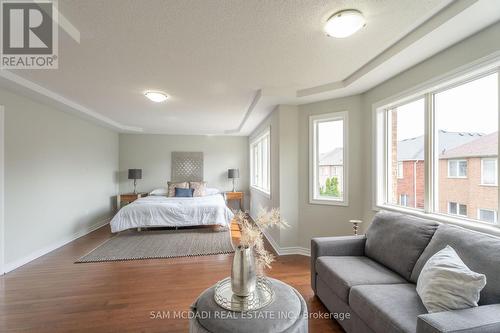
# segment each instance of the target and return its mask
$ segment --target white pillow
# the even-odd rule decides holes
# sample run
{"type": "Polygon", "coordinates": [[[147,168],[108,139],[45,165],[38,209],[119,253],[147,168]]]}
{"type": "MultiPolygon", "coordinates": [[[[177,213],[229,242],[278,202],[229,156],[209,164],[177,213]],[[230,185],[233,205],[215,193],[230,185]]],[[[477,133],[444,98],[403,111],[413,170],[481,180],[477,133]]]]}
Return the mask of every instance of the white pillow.
{"type": "Polygon", "coordinates": [[[205,196],[214,195],[219,194],[221,192],[218,189],[214,188],[207,188],[209,187],[205,188],[205,196]]]}
{"type": "Polygon", "coordinates": [[[149,194],[151,196],[167,196],[168,194],[168,189],[164,188],[153,189],[149,194]]]}
{"type": "Polygon", "coordinates": [[[480,296],[480,292],[486,284],[486,275],[471,271],[463,262],[453,248],[448,245],[444,249],[438,252],[429,259],[424,266],[418,278],[416,290],[428,312],[431,313],[477,307],[480,296]]]}

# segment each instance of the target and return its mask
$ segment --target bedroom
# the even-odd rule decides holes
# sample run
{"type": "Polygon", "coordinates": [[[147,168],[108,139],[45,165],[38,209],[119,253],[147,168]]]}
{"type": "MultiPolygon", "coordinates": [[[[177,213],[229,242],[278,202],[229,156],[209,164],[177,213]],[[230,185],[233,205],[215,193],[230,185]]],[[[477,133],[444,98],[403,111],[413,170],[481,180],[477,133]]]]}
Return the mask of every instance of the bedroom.
{"type": "MultiPolygon", "coordinates": [[[[424,218],[429,246],[418,245],[422,258],[445,227],[454,226],[498,236],[498,69],[500,65],[500,2],[491,0],[261,1],[60,0],[42,3],[2,1],[3,21],[0,80],[0,309],[0,332],[229,332],[233,331],[348,332],[403,332],[478,331],[485,324],[500,332],[499,323],[487,315],[500,304],[500,283],[491,267],[498,267],[494,242],[481,241],[479,249],[462,250],[469,242],[447,240],[478,281],[486,275],[487,281],[475,305],[467,327],[452,319],[455,311],[432,313],[417,282],[401,265],[418,260],[403,250],[373,252],[369,240],[379,226],[390,225],[382,234],[397,239],[415,231],[416,218],[424,218]],[[238,244],[249,239],[243,218],[252,225],[288,224],[263,230],[263,249],[276,260],[245,283],[274,295],[258,314],[269,317],[275,308],[295,316],[241,320],[246,311],[229,311],[218,304],[202,303],[205,290],[237,280],[237,270],[252,261],[237,261],[238,244]],[[343,289],[361,276],[371,282],[381,276],[403,284],[410,289],[384,292],[391,303],[368,301],[378,295],[358,287],[343,289]],[[345,251],[381,269],[355,271],[358,261],[335,265],[335,251],[345,251]],[[356,31],[344,38],[335,37],[339,17],[351,17],[356,31]],[[328,252],[321,242],[336,242],[343,236],[351,242],[328,252]],[[204,313],[203,307],[215,307],[218,318],[191,318],[204,313]],[[404,214],[404,218],[385,218],[381,209],[404,214]],[[38,68],[29,67],[26,54],[41,61],[38,68]],[[359,240],[368,242],[361,252],[354,252],[359,240]],[[353,267],[354,281],[349,273],[334,270],[353,267]],[[442,327],[421,327],[427,323],[440,323],[442,327]],[[388,311],[371,307],[382,303],[388,311]],[[428,229],[437,228],[434,238],[428,229]],[[236,214],[240,208],[249,215],[236,214]]],[[[381,239],[385,247],[406,243],[381,239]]],[[[248,296],[235,296],[240,302],[249,302],[248,296]]]]}

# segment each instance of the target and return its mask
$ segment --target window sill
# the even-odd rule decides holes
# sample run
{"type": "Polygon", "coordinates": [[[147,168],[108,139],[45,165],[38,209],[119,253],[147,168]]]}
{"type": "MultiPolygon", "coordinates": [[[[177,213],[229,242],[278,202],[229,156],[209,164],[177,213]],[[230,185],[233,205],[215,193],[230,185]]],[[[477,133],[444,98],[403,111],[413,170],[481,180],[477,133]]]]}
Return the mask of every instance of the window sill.
{"type": "Polygon", "coordinates": [[[446,178],[451,179],[468,179],[468,178],[467,176],[463,177],[457,176],[449,176],[446,178]]]}
{"type": "Polygon", "coordinates": [[[469,229],[489,234],[492,234],[496,236],[500,236],[500,229],[499,225],[487,222],[475,220],[468,220],[470,219],[452,217],[439,214],[431,213],[426,213],[421,210],[416,210],[401,208],[396,206],[386,205],[378,205],[373,208],[374,211],[385,210],[403,213],[430,220],[437,221],[435,222],[450,224],[460,226],[469,229]]]}
{"type": "Polygon", "coordinates": [[[316,205],[323,205],[342,206],[348,206],[348,204],[347,200],[343,200],[327,199],[322,199],[310,198],[309,203],[309,204],[316,205]]]}
{"type": "Polygon", "coordinates": [[[271,199],[271,193],[264,190],[260,188],[253,186],[252,187],[251,185],[250,190],[259,194],[267,198],[267,199],[271,199]]]}
{"type": "Polygon", "coordinates": [[[499,185],[497,184],[479,184],[480,186],[487,187],[496,187],[499,185]]]}

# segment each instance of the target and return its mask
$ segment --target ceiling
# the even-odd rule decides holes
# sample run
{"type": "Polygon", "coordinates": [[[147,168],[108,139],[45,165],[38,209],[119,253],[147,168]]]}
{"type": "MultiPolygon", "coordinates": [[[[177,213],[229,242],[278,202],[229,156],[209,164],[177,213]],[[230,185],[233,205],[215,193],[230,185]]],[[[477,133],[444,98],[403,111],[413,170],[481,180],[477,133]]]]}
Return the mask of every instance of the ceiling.
{"type": "Polygon", "coordinates": [[[452,2],[448,0],[337,0],[281,0],[265,1],[231,0],[208,1],[204,0],[65,0],[59,2],[59,10],[68,22],[59,38],[59,69],[2,71],[2,82],[44,97],[63,108],[97,120],[121,131],[134,132],[180,134],[224,134],[247,135],[279,103],[300,104],[364,91],[459,40],[500,19],[500,10],[492,10],[489,0],[452,2]],[[367,21],[366,27],[348,39],[337,39],[325,36],[321,29],[327,18],[336,11],[353,7],[363,12],[367,21]],[[165,91],[170,99],[165,103],[156,104],[146,99],[142,93],[148,89],[165,91]],[[404,56],[404,51],[415,47],[424,42],[411,56],[404,56]],[[468,27],[449,31],[451,26],[462,24],[465,19],[468,27]],[[478,16],[478,6],[482,16],[471,21],[470,15],[478,16]]]}

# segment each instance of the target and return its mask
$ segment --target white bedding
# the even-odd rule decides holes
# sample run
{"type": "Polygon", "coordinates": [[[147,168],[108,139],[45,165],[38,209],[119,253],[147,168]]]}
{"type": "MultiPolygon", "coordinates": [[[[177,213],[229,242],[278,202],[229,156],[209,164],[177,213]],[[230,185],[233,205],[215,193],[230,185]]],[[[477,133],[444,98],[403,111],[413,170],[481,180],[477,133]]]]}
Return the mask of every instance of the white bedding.
{"type": "Polygon", "coordinates": [[[229,226],[233,217],[233,213],[226,205],[224,198],[221,194],[198,197],[180,198],[176,197],[150,196],[138,199],[132,203],[122,208],[114,217],[110,223],[111,229],[113,233],[132,228],[147,227],[176,227],[185,226],[214,225],[229,226]]]}

